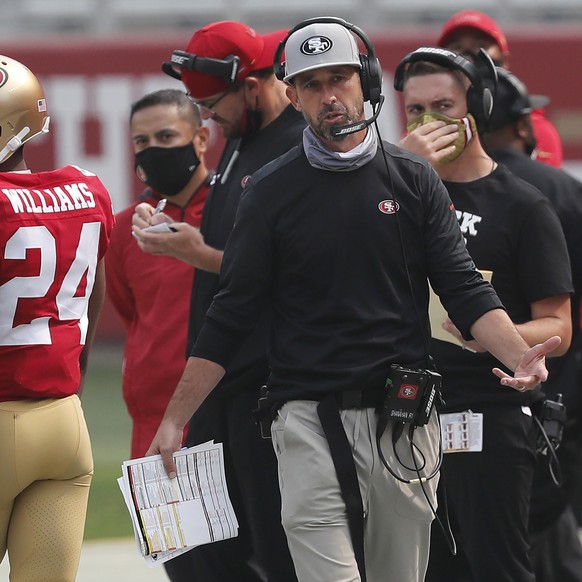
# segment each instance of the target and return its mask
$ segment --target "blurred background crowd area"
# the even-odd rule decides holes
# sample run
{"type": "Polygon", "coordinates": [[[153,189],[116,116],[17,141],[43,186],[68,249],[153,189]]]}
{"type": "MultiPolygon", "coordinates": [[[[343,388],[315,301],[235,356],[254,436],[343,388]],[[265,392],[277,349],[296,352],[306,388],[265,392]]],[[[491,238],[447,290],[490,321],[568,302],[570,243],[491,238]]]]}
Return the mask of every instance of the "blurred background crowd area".
{"type": "Polygon", "coordinates": [[[407,25],[440,24],[455,11],[468,8],[485,11],[499,22],[501,26],[582,22],[582,2],[578,0],[442,0],[438,2],[431,0],[296,0],[276,3],[272,0],[21,0],[2,0],[0,4],[2,15],[0,30],[3,35],[55,32],[80,32],[94,34],[110,34],[162,27],[191,30],[213,20],[240,20],[256,27],[287,27],[289,22],[298,21],[310,16],[326,14],[340,16],[367,29],[381,32],[386,27],[407,25]]]}

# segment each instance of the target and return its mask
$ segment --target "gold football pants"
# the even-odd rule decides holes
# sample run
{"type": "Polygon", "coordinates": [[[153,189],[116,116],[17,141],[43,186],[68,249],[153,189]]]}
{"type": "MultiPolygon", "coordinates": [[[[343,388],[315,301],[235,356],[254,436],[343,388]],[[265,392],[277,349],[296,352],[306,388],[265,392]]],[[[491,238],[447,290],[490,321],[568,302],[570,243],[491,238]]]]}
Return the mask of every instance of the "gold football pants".
{"type": "Polygon", "coordinates": [[[77,572],[83,538],[89,489],[93,472],[93,462],[89,437],[79,398],[75,395],[60,399],[47,399],[0,402],[0,562],[8,550],[11,569],[10,582],[74,582],[77,572]]]}

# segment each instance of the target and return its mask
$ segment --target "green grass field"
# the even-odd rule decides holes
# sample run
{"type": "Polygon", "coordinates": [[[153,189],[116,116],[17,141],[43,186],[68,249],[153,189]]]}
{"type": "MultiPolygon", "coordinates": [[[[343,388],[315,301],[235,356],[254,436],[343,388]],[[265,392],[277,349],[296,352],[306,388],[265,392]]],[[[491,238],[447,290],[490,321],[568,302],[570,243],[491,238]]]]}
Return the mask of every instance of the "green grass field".
{"type": "Polygon", "coordinates": [[[91,488],[86,528],[85,539],[92,539],[133,536],[130,519],[116,480],[121,474],[121,463],[129,458],[131,426],[131,422],[122,398],[121,389],[121,367],[123,346],[119,345],[97,344],[94,348],[90,358],[89,368],[82,397],[83,407],[91,437],[95,466],[95,472],[91,488]]]}

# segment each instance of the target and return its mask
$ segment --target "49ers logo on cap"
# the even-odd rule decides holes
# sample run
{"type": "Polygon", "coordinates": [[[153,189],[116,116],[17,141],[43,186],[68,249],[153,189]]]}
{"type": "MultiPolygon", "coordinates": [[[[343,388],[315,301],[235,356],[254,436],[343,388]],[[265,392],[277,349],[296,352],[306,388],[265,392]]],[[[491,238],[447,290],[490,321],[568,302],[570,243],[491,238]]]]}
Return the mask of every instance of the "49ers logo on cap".
{"type": "Polygon", "coordinates": [[[415,399],[419,389],[418,385],[414,384],[401,384],[398,394],[398,398],[406,399],[411,400],[415,399]]]}
{"type": "Polygon", "coordinates": [[[308,55],[315,55],[322,54],[328,51],[332,48],[333,44],[331,40],[324,36],[313,36],[304,41],[300,49],[303,54],[308,55]]]}
{"type": "Polygon", "coordinates": [[[0,68],[0,87],[1,87],[7,82],[8,78],[8,74],[4,69],[0,68]]]}
{"type": "Polygon", "coordinates": [[[396,211],[399,210],[399,204],[393,200],[383,200],[378,204],[378,208],[382,213],[387,214],[395,214],[396,211]]]}

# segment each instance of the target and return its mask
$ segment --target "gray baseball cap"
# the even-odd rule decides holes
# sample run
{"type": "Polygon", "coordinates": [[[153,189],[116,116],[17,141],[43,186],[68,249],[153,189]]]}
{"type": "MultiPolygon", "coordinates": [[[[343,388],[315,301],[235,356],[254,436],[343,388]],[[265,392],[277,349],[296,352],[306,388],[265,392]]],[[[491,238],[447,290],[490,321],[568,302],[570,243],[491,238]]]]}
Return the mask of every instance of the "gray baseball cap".
{"type": "Polygon", "coordinates": [[[350,31],[342,25],[334,23],[314,23],[296,31],[290,36],[285,45],[285,73],[284,80],[289,81],[298,74],[308,71],[324,67],[344,65],[350,65],[361,69],[361,64],[356,40],[350,31]]]}

